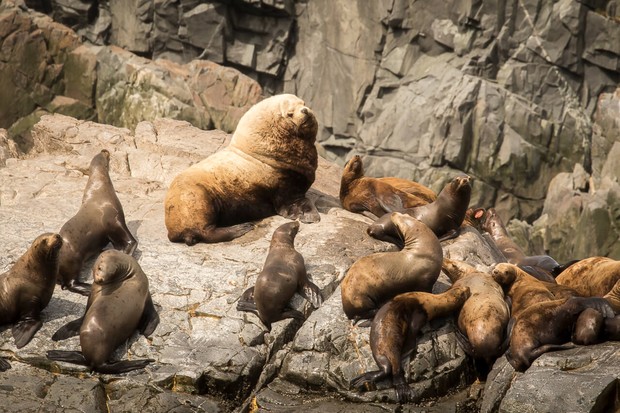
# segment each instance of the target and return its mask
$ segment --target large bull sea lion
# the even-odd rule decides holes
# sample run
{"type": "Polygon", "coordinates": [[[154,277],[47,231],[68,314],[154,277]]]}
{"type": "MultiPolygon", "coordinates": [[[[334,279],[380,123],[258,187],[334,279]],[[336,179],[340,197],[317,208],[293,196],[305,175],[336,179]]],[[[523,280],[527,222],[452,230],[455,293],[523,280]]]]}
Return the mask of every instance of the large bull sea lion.
{"type": "Polygon", "coordinates": [[[277,214],[290,219],[299,219],[305,223],[317,222],[321,219],[315,206],[305,195],[314,181],[318,158],[315,142],[318,126],[317,121],[312,111],[297,97],[288,93],[270,97],[258,103],[242,116],[228,146],[182,172],[171,183],[165,198],[165,223],[170,241],[193,245],[199,242],[211,243],[229,241],[246,233],[253,228],[251,221],[277,214]]]}

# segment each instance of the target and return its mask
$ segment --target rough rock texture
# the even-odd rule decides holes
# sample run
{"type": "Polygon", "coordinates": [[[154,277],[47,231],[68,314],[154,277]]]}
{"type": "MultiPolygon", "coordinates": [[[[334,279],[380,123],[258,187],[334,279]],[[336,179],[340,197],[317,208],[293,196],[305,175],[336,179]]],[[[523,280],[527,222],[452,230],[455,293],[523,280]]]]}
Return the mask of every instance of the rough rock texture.
{"type": "MultiPolygon", "coordinates": [[[[294,244],[301,252],[312,280],[321,288],[325,302],[317,311],[297,295],[292,304],[307,316],[306,321],[287,320],[276,323],[264,340],[256,340],[264,330],[255,315],[235,311],[237,299],[253,283],[264,262],[273,230],[286,220],[276,216],[258,222],[254,230],[233,242],[189,247],[168,242],[164,224],[163,200],[167,186],[178,172],[224,146],[231,136],[221,131],[203,131],[181,121],[165,119],[140,123],[132,130],[82,121],[62,115],[45,115],[33,130],[33,150],[21,155],[0,133],[0,159],[5,159],[0,171],[1,272],[7,270],[40,232],[56,231],[78,210],[91,157],[104,147],[112,152],[111,175],[130,229],[138,239],[137,259],[150,280],[150,289],[162,321],[150,339],[136,334],[115,353],[118,358],[152,358],[156,361],[144,370],[118,376],[90,374],[83,367],[47,361],[45,351],[52,349],[79,349],[78,337],[55,343],[49,338],[61,325],[83,314],[86,298],[57,288],[43,315],[44,324],[31,343],[17,351],[8,328],[0,331],[0,356],[8,357],[14,368],[0,375],[0,394],[6,403],[24,410],[69,411],[243,411],[272,408],[282,411],[308,405],[319,412],[396,410],[393,390],[381,382],[375,390],[359,393],[348,388],[350,379],[375,366],[368,343],[368,329],[350,325],[341,309],[339,284],[350,265],[361,256],[395,247],[366,236],[367,218],[341,209],[336,198],[342,169],[322,159],[310,194],[321,212],[321,223],[302,225],[294,244]]],[[[472,362],[458,346],[451,320],[436,320],[423,331],[417,353],[408,367],[409,381],[422,407],[408,406],[401,411],[438,411],[467,412],[488,399],[473,382],[472,362]]],[[[459,237],[443,244],[445,256],[466,261],[484,270],[502,259],[476,230],[467,227],[459,237]]],[[[556,377],[565,367],[539,362],[520,378],[526,386],[529,374],[544,382],[553,376],[558,384],[558,398],[565,385],[587,387],[589,399],[604,399],[613,383],[602,376],[592,385],[591,374],[574,374],[565,380],[556,377]]],[[[599,346],[609,351],[582,349],[592,369],[605,362],[612,371],[617,362],[609,359],[618,354],[618,344],[609,343],[599,346]]],[[[508,380],[502,392],[488,391],[491,405],[511,406],[520,403],[522,391],[511,390],[521,382],[508,380]]],[[[582,411],[583,399],[566,399],[567,411],[582,411]]],[[[443,274],[433,289],[439,293],[449,287],[449,280],[443,274]]],[[[89,262],[81,277],[89,279],[89,262]]]]}

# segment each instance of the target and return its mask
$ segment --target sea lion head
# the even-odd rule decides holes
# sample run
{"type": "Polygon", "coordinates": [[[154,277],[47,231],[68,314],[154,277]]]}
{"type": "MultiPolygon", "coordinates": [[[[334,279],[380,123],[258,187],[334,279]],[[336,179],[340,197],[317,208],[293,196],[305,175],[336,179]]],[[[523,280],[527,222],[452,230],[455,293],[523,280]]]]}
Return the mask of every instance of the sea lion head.
{"type": "Polygon", "coordinates": [[[471,186],[472,178],[468,175],[460,175],[453,178],[452,182],[452,186],[455,192],[463,193],[467,194],[471,193],[471,186]]]}
{"type": "Polygon", "coordinates": [[[91,171],[96,168],[109,168],[110,153],[107,149],[103,149],[96,155],[95,155],[91,161],[90,168],[91,171]]]}
{"type": "Polygon", "coordinates": [[[491,274],[494,280],[499,284],[504,287],[509,287],[515,280],[517,275],[516,270],[518,268],[508,263],[500,263],[496,265],[491,274]]]}
{"type": "Polygon", "coordinates": [[[63,243],[63,239],[59,234],[53,233],[45,233],[36,238],[33,244],[33,248],[39,256],[43,262],[50,263],[57,263],[60,249],[63,243]]]}
{"type": "Polygon", "coordinates": [[[126,261],[125,258],[127,255],[120,251],[114,250],[106,250],[100,254],[95,263],[92,270],[94,283],[101,285],[109,284],[121,281],[131,275],[129,268],[125,265],[126,261]]]}
{"type": "Polygon", "coordinates": [[[279,226],[274,232],[272,238],[273,242],[278,242],[293,243],[294,239],[298,232],[300,225],[299,221],[292,221],[279,226]]]}
{"type": "Polygon", "coordinates": [[[287,124],[284,130],[296,130],[299,137],[314,141],[318,130],[318,123],[313,111],[308,107],[306,106],[304,101],[294,95],[279,95],[283,97],[279,102],[280,115],[282,119],[282,122],[287,124]]]}
{"type": "Polygon", "coordinates": [[[469,287],[465,286],[456,286],[458,287],[453,287],[448,290],[448,291],[452,297],[453,296],[456,302],[462,304],[471,296],[471,292],[469,287]]]}
{"type": "Polygon", "coordinates": [[[484,215],[484,218],[482,224],[482,229],[491,234],[492,234],[503,229],[503,224],[495,208],[489,208],[484,215]]]}
{"type": "Polygon", "coordinates": [[[354,155],[345,165],[343,173],[344,176],[345,174],[350,178],[356,178],[364,176],[364,170],[362,160],[359,155],[354,155]]]}

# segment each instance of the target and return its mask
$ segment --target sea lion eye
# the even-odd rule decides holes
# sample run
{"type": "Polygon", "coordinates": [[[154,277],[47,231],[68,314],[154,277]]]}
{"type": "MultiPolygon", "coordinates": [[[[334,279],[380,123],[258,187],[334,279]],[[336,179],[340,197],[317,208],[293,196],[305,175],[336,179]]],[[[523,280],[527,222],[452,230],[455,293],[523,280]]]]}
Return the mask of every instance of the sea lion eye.
{"type": "Polygon", "coordinates": [[[289,117],[293,117],[294,113],[294,111],[293,110],[289,110],[287,113],[288,118],[289,117]]]}

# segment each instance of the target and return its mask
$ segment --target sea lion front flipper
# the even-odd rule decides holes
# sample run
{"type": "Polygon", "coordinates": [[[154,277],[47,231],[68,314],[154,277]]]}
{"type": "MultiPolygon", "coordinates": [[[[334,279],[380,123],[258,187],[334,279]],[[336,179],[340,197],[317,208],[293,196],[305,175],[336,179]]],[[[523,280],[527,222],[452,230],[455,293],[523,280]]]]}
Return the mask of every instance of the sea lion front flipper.
{"type": "MultiPolygon", "coordinates": [[[[284,309],[286,310],[282,312],[280,320],[290,318],[292,318],[301,320],[305,320],[305,316],[300,311],[292,309],[284,309]]],[[[278,321],[280,321],[279,320],[275,320],[278,321]]]]}
{"type": "Polygon", "coordinates": [[[455,331],[455,336],[458,343],[461,347],[465,353],[467,355],[471,357],[475,357],[474,351],[470,341],[469,340],[469,339],[460,329],[456,328],[455,331]]]}
{"type": "Polygon", "coordinates": [[[156,309],[153,303],[150,293],[149,293],[146,300],[141,320],[139,325],[139,329],[140,333],[146,337],[148,337],[152,334],[159,323],[160,319],[156,309]]]}
{"type": "Polygon", "coordinates": [[[387,213],[395,212],[399,212],[405,209],[402,200],[399,196],[395,194],[390,194],[392,195],[381,197],[377,197],[376,199],[382,209],[387,213]]]}
{"type": "Polygon", "coordinates": [[[119,374],[124,373],[135,370],[145,368],[149,364],[155,361],[154,359],[142,359],[140,360],[124,360],[116,362],[103,364],[95,368],[94,370],[100,373],[107,374],[119,374]]]}
{"type": "Polygon", "coordinates": [[[19,320],[12,328],[12,333],[15,341],[15,345],[18,349],[24,347],[32,338],[35,334],[42,326],[42,321],[38,319],[29,317],[24,319],[19,320]]]}
{"type": "Polygon", "coordinates": [[[323,301],[319,287],[310,281],[306,279],[306,282],[302,285],[301,285],[299,290],[299,294],[311,303],[315,309],[320,307],[323,301]]]}
{"type": "Polygon", "coordinates": [[[47,351],[47,358],[51,360],[64,362],[81,365],[86,365],[88,364],[85,358],[81,352],[77,351],[52,350],[51,350],[47,351]]]}
{"type": "Polygon", "coordinates": [[[440,242],[446,241],[457,237],[460,234],[460,230],[458,229],[451,229],[440,237],[438,238],[440,242]]]}
{"type": "Polygon", "coordinates": [[[250,312],[258,316],[259,316],[255,301],[254,300],[254,285],[245,291],[240,297],[236,307],[238,311],[250,312]]]}
{"type": "Polygon", "coordinates": [[[373,370],[375,371],[370,371],[360,375],[354,378],[350,381],[350,386],[360,391],[365,387],[370,390],[368,384],[373,384],[387,377],[389,375],[385,371],[381,370],[373,370]]]}
{"type": "Polygon", "coordinates": [[[83,317],[81,317],[68,323],[61,327],[53,334],[52,339],[54,341],[58,341],[67,339],[71,337],[79,335],[80,328],[83,322],[83,317]]]}
{"type": "Polygon", "coordinates": [[[91,284],[78,281],[79,280],[74,280],[68,284],[65,288],[71,291],[85,296],[89,296],[90,294],[91,288],[91,284]]]}
{"type": "Polygon", "coordinates": [[[7,371],[5,370],[11,369],[11,366],[9,362],[2,358],[0,358],[0,372],[7,371]]]}

